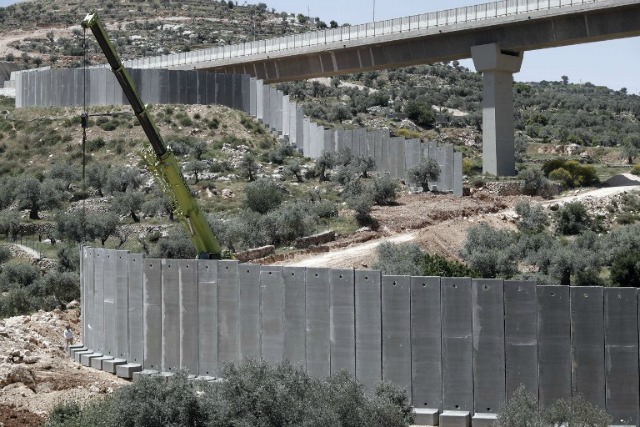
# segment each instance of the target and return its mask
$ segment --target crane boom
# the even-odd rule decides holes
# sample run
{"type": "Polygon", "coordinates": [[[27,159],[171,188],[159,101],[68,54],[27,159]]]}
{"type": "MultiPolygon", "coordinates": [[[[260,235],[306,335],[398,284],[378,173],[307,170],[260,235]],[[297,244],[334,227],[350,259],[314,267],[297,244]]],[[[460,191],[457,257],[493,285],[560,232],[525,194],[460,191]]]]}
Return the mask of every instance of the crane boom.
{"type": "Polygon", "coordinates": [[[82,27],[91,30],[109,63],[113,72],[129,102],[147,137],[153,153],[148,151],[143,155],[151,172],[155,174],[166,196],[172,200],[175,214],[185,225],[198,254],[198,258],[220,258],[221,248],[208,223],[186,183],[176,159],[172,152],[168,149],[148,111],[147,106],[143,104],[133,81],[114,48],[101,22],[95,14],[88,14],[82,22],[82,27]]]}

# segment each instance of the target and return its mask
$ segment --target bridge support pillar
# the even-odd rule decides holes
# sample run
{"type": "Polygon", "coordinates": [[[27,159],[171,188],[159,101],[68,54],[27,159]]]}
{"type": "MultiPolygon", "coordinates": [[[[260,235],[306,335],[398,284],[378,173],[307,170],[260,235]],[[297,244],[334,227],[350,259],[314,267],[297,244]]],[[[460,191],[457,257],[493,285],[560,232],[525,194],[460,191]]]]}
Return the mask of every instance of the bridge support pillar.
{"type": "Polygon", "coordinates": [[[470,47],[476,71],[483,73],[483,172],[501,176],[515,176],[514,122],[513,99],[512,89],[513,83],[513,74],[520,71],[524,53],[502,51],[496,43],[470,47]]]}

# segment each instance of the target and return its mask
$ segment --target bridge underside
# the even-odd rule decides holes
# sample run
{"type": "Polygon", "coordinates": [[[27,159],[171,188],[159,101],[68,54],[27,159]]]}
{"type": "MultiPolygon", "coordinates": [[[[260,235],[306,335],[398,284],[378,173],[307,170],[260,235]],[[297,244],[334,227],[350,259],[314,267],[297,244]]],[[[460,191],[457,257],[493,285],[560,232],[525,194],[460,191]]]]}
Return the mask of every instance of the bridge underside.
{"type": "Polygon", "coordinates": [[[528,20],[524,20],[507,17],[495,20],[495,24],[487,28],[486,20],[464,25],[463,31],[457,26],[447,30],[431,29],[424,31],[425,35],[416,37],[414,32],[377,37],[376,44],[366,44],[361,40],[330,44],[321,47],[299,48],[295,54],[290,50],[260,56],[254,61],[209,66],[205,65],[197,68],[236,74],[249,74],[270,83],[344,74],[471,58],[471,47],[494,43],[504,50],[518,52],[637,36],[640,36],[640,3],[608,9],[587,10],[561,15],[550,15],[540,12],[532,13],[528,20]]]}

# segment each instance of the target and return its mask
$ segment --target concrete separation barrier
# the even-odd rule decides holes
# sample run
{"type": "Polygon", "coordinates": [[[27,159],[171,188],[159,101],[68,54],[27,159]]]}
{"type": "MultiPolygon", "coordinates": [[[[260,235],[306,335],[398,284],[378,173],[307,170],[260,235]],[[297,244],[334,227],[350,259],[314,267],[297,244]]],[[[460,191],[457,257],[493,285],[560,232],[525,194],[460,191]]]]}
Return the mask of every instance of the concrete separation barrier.
{"type": "Polygon", "coordinates": [[[141,371],[172,373],[182,368],[201,378],[217,377],[224,363],[259,357],[274,362],[289,360],[321,379],[343,369],[353,374],[368,388],[385,379],[405,388],[420,418],[431,422],[441,413],[443,423],[449,421],[485,425],[495,417],[499,407],[521,384],[540,398],[540,405],[547,406],[556,399],[579,395],[607,410],[617,425],[639,424],[638,289],[632,288],[537,286],[535,282],[460,278],[385,276],[378,271],[262,266],[241,263],[234,261],[149,259],[123,251],[83,247],[81,256],[84,345],[71,347],[75,357],[84,363],[130,379],[141,371]]]}

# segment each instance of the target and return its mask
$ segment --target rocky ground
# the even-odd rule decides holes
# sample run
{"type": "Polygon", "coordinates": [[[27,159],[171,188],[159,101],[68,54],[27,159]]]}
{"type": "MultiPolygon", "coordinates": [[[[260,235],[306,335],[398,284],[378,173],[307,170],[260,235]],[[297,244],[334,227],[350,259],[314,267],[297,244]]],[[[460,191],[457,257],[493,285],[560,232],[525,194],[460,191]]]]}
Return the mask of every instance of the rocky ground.
{"type": "MultiPolygon", "coordinates": [[[[385,240],[398,242],[415,241],[426,251],[457,259],[468,228],[481,222],[487,222],[496,227],[515,229],[515,214],[512,209],[519,200],[527,199],[552,209],[554,205],[578,198],[583,201],[593,213],[606,211],[606,207],[624,192],[640,190],[640,186],[632,187],[626,186],[592,191],[583,190],[552,201],[522,196],[503,196],[487,191],[477,191],[470,197],[459,198],[450,195],[422,194],[403,194],[394,206],[376,207],[372,213],[378,224],[375,229],[363,229],[350,236],[343,237],[316,250],[302,250],[286,256],[281,255],[263,260],[266,263],[344,268],[366,268],[372,264],[376,245],[385,240]]],[[[0,427],[27,426],[39,426],[43,424],[47,413],[57,403],[71,400],[84,401],[105,395],[128,382],[106,373],[78,365],[65,355],[62,336],[65,326],[69,324],[80,341],[80,308],[76,303],[74,308],[64,311],[42,312],[0,320],[0,427]]]]}

